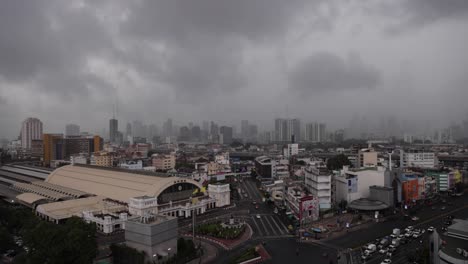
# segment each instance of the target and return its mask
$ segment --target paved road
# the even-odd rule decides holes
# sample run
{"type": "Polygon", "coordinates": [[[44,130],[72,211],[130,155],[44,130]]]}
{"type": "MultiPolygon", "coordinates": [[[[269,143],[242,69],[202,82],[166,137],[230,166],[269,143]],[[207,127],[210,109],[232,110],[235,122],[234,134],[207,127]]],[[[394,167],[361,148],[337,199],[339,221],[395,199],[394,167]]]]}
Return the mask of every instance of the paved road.
{"type": "MultiPolygon", "coordinates": [[[[430,207],[426,207],[416,214],[420,217],[420,221],[415,222],[399,219],[395,221],[390,221],[382,223],[373,224],[367,228],[352,232],[342,237],[327,241],[326,243],[343,248],[353,248],[351,255],[355,256],[354,260],[360,260],[361,251],[360,247],[365,244],[373,242],[378,238],[390,235],[394,227],[403,229],[409,225],[413,225],[417,228],[426,229],[430,226],[434,227],[440,232],[447,215],[453,215],[457,218],[468,219],[468,207],[467,196],[456,198],[447,198],[448,201],[453,203],[454,205],[443,211],[440,210],[441,204],[436,205],[436,211],[430,207]]],[[[422,248],[429,244],[429,234],[426,232],[420,239],[413,240],[409,243],[400,247],[395,253],[392,258],[393,263],[407,263],[407,255],[414,254],[417,248],[422,248]]],[[[371,260],[369,260],[365,263],[379,263],[385,258],[377,253],[371,260]]],[[[354,264],[361,263],[358,261],[353,261],[354,264]]]]}
{"type": "Polygon", "coordinates": [[[416,225],[430,221],[425,226],[438,223],[439,219],[443,215],[450,214],[468,204],[468,195],[455,198],[454,197],[446,198],[447,202],[453,202],[452,206],[444,205],[448,208],[444,211],[439,210],[443,205],[440,203],[435,205],[436,210],[432,210],[431,206],[423,207],[416,215],[421,219],[415,223],[409,220],[405,220],[400,216],[394,220],[381,223],[376,223],[371,225],[367,228],[348,233],[347,235],[327,241],[327,243],[343,248],[352,248],[359,247],[371,241],[373,241],[377,238],[380,238],[390,234],[394,228],[404,228],[409,225],[416,225]]]}

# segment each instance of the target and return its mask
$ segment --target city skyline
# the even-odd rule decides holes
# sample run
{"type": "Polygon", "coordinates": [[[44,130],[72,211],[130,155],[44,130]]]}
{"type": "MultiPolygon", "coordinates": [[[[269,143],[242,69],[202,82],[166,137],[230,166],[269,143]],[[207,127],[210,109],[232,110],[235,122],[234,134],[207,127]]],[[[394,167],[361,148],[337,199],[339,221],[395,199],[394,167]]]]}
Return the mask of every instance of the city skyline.
{"type": "Polygon", "coordinates": [[[445,127],[458,120],[464,120],[468,113],[463,101],[468,94],[466,72],[468,58],[464,47],[468,29],[465,25],[468,12],[466,1],[452,0],[446,4],[439,1],[405,0],[384,2],[364,1],[262,1],[258,3],[204,0],[199,2],[181,5],[168,1],[130,3],[126,1],[40,2],[27,5],[17,1],[6,2],[0,14],[1,31],[10,38],[0,38],[0,123],[0,137],[11,138],[17,135],[19,129],[18,120],[37,115],[51,131],[62,131],[64,124],[72,120],[85,131],[98,132],[110,117],[114,104],[118,104],[118,120],[145,120],[160,124],[169,116],[181,122],[213,120],[222,125],[237,123],[244,119],[254,120],[261,131],[272,125],[270,120],[280,117],[323,122],[333,129],[345,127],[354,115],[372,120],[390,116],[416,125],[419,131],[425,131],[425,122],[434,127],[445,127]]]}

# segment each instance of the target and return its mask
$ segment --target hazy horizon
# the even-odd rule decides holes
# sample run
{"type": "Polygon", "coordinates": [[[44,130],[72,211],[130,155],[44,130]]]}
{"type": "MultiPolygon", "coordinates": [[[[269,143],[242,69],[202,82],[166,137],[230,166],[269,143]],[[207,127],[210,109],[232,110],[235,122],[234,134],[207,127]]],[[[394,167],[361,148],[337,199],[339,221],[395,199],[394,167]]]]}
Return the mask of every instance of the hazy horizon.
{"type": "Polygon", "coordinates": [[[304,124],[310,121],[325,122],[330,129],[348,128],[351,122],[365,118],[371,126],[378,126],[383,120],[394,119],[411,133],[420,133],[431,129],[442,128],[468,119],[468,107],[464,104],[468,95],[468,54],[465,46],[468,39],[468,0],[382,0],[378,1],[338,0],[290,0],[209,0],[75,1],[39,0],[30,2],[4,1],[0,12],[0,138],[15,138],[19,133],[21,123],[27,116],[42,119],[45,132],[63,132],[67,123],[79,124],[82,131],[99,132],[108,127],[114,104],[118,104],[119,129],[124,131],[127,122],[138,120],[161,127],[166,118],[171,118],[178,124],[199,123],[212,120],[221,125],[234,125],[240,130],[240,121],[245,119],[258,124],[261,130],[272,130],[275,117],[298,117],[304,124]]]}

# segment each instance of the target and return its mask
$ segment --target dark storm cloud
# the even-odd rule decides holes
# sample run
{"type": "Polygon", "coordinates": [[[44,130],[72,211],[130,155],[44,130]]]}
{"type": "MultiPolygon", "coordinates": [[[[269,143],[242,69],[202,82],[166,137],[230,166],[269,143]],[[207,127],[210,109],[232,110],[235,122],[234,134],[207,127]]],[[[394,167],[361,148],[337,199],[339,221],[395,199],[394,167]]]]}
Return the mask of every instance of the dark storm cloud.
{"type": "Polygon", "coordinates": [[[341,91],[361,89],[372,89],[377,87],[380,83],[381,75],[379,71],[375,68],[362,62],[359,56],[355,54],[349,56],[345,59],[327,52],[320,52],[309,56],[293,68],[289,76],[289,82],[292,89],[300,92],[304,95],[311,95],[324,92],[341,91]]]}
{"type": "Polygon", "coordinates": [[[406,32],[412,29],[417,29],[426,25],[448,19],[464,19],[468,18],[468,1],[464,0],[402,0],[400,1],[393,1],[381,2],[375,6],[367,7],[367,10],[372,13],[376,12],[380,15],[387,16],[395,20],[392,24],[386,27],[386,32],[392,34],[397,34],[406,32]]]}
{"type": "Polygon", "coordinates": [[[314,5],[323,1],[321,0],[310,1],[304,0],[290,0],[286,2],[282,0],[199,0],[195,1],[175,0],[159,0],[153,1],[145,0],[135,7],[130,16],[129,23],[125,30],[131,33],[145,37],[152,37],[177,42],[193,35],[235,35],[257,40],[284,33],[288,28],[292,19],[296,18],[306,6],[314,5]]]}
{"type": "Polygon", "coordinates": [[[52,2],[38,1],[4,1],[0,10],[0,75],[10,82],[32,81],[39,90],[60,95],[87,95],[86,78],[81,71],[88,56],[92,56],[103,52],[110,47],[110,39],[106,31],[102,29],[95,15],[89,10],[74,8],[70,8],[62,1],[53,2],[55,4],[48,6],[52,2]]]}
{"type": "MultiPolygon", "coordinates": [[[[154,41],[164,45],[167,51],[160,56],[153,55],[148,51],[145,59],[131,62],[143,72],[152,73],[154,78],[165,83],[173,89],[178,100],[197,102],[209,94],[213,96],[222,91],[232,92],[243,86],[247,80],[242,68],[244,47],[250,43],[265,45],[277,45],[277,38],[283,37],[290,28],[291,24],[303,13],[306,7],[316,7],[322,0],[313,1],[297,0],[288,1],[276,0],[204,0],[194,1],[172,0],[160,0],[158,1],[142,1],[132,7],[128,20],[122,27],[122,33],[137,39],[154,41]],[[164,64],[164,71],[156,65],[164,64]]],[[[313,16],[316,12],[310,8],[308,15],[313,16]]]]}
{"type": "Polygon", "coordinates": [[[54,44],[50,42],[54,37],[50,29],[49,23],[46,17],[46,5],[41,1],[26,1],[8,0],[2,2],[0,10],[0,75],[9,80],[22,80],[33,77],[41,68],[50,68],[59,66],[59,58],[55,56],[54,44]]]}

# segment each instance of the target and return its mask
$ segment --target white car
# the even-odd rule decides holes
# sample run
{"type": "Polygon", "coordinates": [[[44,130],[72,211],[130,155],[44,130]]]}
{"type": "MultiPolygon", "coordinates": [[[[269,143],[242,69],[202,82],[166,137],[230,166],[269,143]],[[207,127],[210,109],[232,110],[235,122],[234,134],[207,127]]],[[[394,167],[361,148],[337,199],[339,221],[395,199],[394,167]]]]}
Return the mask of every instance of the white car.
{"type": "Polygon", "coordinates": [[[434,231],[434,227],[430,226],[432,227],[430,227],[426,230],[429,232],[433,232],[434,231]]]}
{"type": "Polygon", "coordinates": [[[417,238],[421,236],[421,234],[417,232],[415,232],[412,237],[415,238],[417,238]]]}
{"type": "Polygon", "coordinates": [[[404,237],[409,238],[413,236],[413,233],[411,232],[409,232],[404,235],[406,236],[404,237]]]}
{"type": "Polygon", "coordinates": [[[383,248],[379,250],[379,253],[381,254],[385,254],[389,251],[388,250],[387,248],[383,248]]]}
{"type": "Polygon", "coordinates": [[[260,219],[261,217],[258,213],[256,216],[257,219],[260,219]]]}
{"type": "Polygon", "coordinates": [[[390,264],[392,261],[389,259],[385,259],[380,263],[383,264],[390,264]]]}

